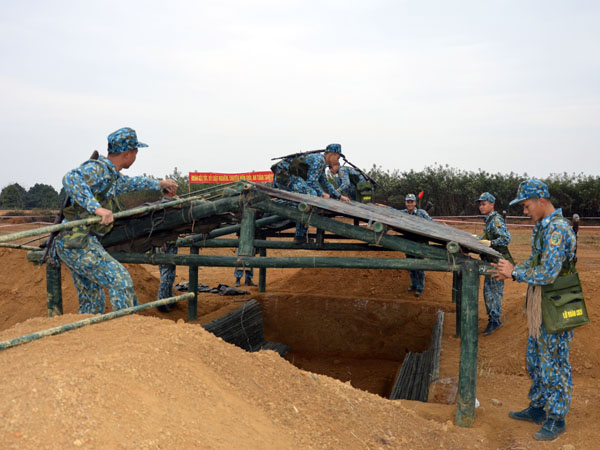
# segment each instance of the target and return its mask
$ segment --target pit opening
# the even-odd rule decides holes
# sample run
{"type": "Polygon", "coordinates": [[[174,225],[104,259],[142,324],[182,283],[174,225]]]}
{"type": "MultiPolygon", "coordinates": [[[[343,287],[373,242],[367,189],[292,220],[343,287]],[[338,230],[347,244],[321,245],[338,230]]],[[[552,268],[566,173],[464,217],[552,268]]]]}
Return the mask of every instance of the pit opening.
{"type": "Polygon", "coordinates": [[[264,335],[267,340],[282,343],[290,347],[284,357],[296,367],[318,374],[326,375],[349,383],[354,387],[389,398],[406,354],[424,352],[429,348],[439,306],[423,304],[416,301],[336,298],[314,295],[264,294],[257,299],[262,307],[264,335]]]}

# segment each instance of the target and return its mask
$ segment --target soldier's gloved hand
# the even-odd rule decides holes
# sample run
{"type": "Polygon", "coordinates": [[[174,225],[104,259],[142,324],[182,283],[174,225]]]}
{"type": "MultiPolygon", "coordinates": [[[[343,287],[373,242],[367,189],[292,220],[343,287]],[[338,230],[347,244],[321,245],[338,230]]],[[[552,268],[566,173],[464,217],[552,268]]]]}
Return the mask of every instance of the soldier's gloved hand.
{"type": "Polygon", "coordinates": [[[95,210],[94,214],[102,218],[100,224],[104,225],[108,225],[114,222],[113,212],[105,208],[100,207],[95,210]]]}
{"type": "Polygon", "coordinates": [[[480,241],[483,245],[490,246],[491,246],[491,241],[489,240],[481,239],[480,241]]]}

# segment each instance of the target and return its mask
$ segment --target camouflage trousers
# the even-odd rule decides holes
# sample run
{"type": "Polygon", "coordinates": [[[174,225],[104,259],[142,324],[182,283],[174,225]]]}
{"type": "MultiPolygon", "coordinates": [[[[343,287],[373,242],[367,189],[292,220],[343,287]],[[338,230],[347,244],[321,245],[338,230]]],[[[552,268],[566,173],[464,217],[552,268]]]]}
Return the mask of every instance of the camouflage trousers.
{"type": "MultiPolygon", "coordinates": [[[[416,271],[414,270],[409,271],[411,283],[410,281],[410,287],[414,289],[419,293],[423,292],[425,285],[425,271],[420,270],[416,271]]],[[[419,258],[410,255],[406,255],[407,258],[414,259],[423,259],[419,258]]]]}
{"type": "Polygon", "coordinates": [[[106,252],[95,236],[90,236],[87,245],[81,249],[66,249],[61,238],[56,239],[56,248],[57,254],[61,261],[69,268],[78,294],[79,304],[78,313],[83,314],[100,314],[105,312],[105,296],[104,289],[108,290],[110,302],[114,311],[138,305],[137,297],[134,291],[132,279],[130,275],[122,265],[106,252]]]}
{"type": "Polygon", "coordinates": [[[486,309],[490,322],[498,323],[498,324],[502,323],[501,319],[502,311],[502,302],[504,285],[504,281],[498,281],[490,276],[484,276],[484,282],[483,293],[486,309]]]}
{"type": "MultiPolygon", "coordinates": [[[[245,280],[247,281],[251,281],[253,277],[254,272],[252,267],[236,267],[234,270],[234,275],[236,279],[237,280],[241,280],[245,271],[245,280]]],[[[239,256],[239,247],[236,253],[236,256],[239,256]]],[[[254,255],[256,255],[256,249],[254,249],[254,255]]]]}
{"type": "Polygon", "coordinates": [[[572,394],[572,370],[569,361],[569,352],[574,330],[553,334],[547,333],[542,324],[540,336],[536,339],[530,336],[528,342],[526,359],[527,369],[532,381],[528,396],[533,407],[546,408],[548,415],[554,418],[563,418],[569,412],[572,394]]]}
{"type": "MultiPolygon", "coordinates": [[[[290,182],[286,185],[282,185],[274,181],[274,187],[285,190],[309,195],[318,196],[316,191],[311,187],[307,183],[303,178],[292,175],[290,175],[290,182]]],[[[298,223],[297,223],[296,227],[295,238],[300,239],[305,238],[308,228],[298,223]]]]}
{"type": "MultiPolygon", "coordinates": [[[[173,286],[176,274],[176,265],[166,264],[168,265],[159,265],[160,279],[158,294],[158,299],[168,298],[174,296],[173,291],[173,286]]],[[[178,247],[173,244],[165,244],[166,250],[163,248],[156,248],[155,253],[172,254],[178,254],[178,247]]]]}

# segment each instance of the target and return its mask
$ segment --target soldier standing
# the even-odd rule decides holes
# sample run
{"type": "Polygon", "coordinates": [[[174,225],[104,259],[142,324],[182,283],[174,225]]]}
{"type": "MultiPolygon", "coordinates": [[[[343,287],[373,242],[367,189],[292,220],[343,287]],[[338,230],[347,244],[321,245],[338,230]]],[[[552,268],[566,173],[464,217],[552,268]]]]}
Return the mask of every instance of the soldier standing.
{"type": "Polygon", "coordinates": [[[135,161],[139,148],[148,146],[137,140],[136,132],[130,128],[122,128],[108,135],[108,157],[101,156],[96,160],[90,160],[63,176],[63,186],[70,202],[63,210],[65,221],[79,220],[94,215],[102,218],[101,223],[90,226],[82,226],[62,231],[55,240],[57,256],[69,268],[78,293],[79,305],[78,313],[87,314],[105,313],[105,300],[104,289],[108,289],[111,303],[114,311],[138,304],[131,277],[125,268],[104,250],[97,238],[111,230],[113,222],[112,200],[118,195],[128,192],[144,190],[164,190],[175,192],[178,184],[172,180],[157,180],[142,176],[138,177],[129,177],[121,174],[120,170],[129,168],[135,161]]]}
{"type": "Polygon", "coordinates": [[[542,286],[553,285],[559,276],[573,268],[576,244],[576,238],[572,228],[562,214],[561,209],[555,209],[550,200],[550,196],[546,183],[530,178],[519,185],[517,196],[510,204],[522,204],[523,212],[535,222],[531,239],[532,251],[528,259],[515,266],[508,261],[503,259],[498,262],[495,276],[499,281],[510,279],[528,284],[526,305],[529,336],[526,355],[527,369],[532,381],[529,393],[530,406],[521,411],[510,411],[509,416],[514,419],[528,421],[543,425],[541,429],[533,435],[536,440],[553,440],[566,430],[565,417],[569,411],[572,394],[572,370],[569,360],[569,352],[573,336],[573,329],[552,334],[547,331],[542,319],[541,306],[541,294],[542,286]]]}
{"type": "MultiPolygon", "coordinates": [[[[349,201],[349,198],[339,193],[329,182],[326,177],[325,170],[326,166],[331,167],[338,162],[341,155],[341,144],[329,144],[326,148],[324,153],[319,153],[301,154],[283,159],[272,167],[274,174],[274,187],[294,192],[327,198],[331,197],[345,201],[349,201]]],[[[303,243],[307,241],[307,227],[297,223],[294,243],[303,243]]]]}
{"type": "MultiPolygon", "coordinates": [[[[419,270],[409,270],[411,282],[408,291],[415,291],[415,297],[419,297],[423,292],[425,285],[425,271],[419,270]]],[[[416,195],[411,193],[405,196],[405,203],[406,209],[400,210],[402,212],[419,217],[429,220],[432,220],[428,213],[424,209],[416,208],[416,195]]],[[[415,256],[407,255],[408,258],[422,259],[415,256]]]]}
{"type": "MultiPolygon", "coordinates": [[[[500,252],[504,258],[514,264],[514,261],[508,249],[508,245],[511,240],[511,236],[501,215],[495,209],[495,198],[490,192],[484,192],[476,201],[478,205],[480,213],[485,216],[484,233],[480,240],[487,245],[500,252]]],[[[488,275],[484,277],[484,287],[483,292],[486,309],[489,319],[488,324],[483,333],[484,337],[493,333],[502,326],[501,316],[502,314],[502,302],[504,285],[504,281],[495,280],[492,276],[488,275]]],[[[486,256],[481,258],[487,260],[486,256]]]]}

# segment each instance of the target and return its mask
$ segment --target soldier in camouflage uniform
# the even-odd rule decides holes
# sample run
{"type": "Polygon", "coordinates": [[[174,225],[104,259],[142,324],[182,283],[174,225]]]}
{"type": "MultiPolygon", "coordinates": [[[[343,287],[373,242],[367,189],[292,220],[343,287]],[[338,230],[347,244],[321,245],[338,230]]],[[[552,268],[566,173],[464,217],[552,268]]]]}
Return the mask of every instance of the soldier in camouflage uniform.
{"type": "Polygon", "coordinates": [[[339,162],[330,168],[332,174],[337,176],[338,192],[342,195],[344,195],[352,200],[357,200],[357,184],[363,182],[368,182],[360,172],[349,166],[340,166],[339,162]]]}
{"type": "MultiPolygon", "coordinates": [[[[410,271],[409,270],[411,282],[408,291],[415,291],[415,297],[419,297],[423,292],[425,285],[425,271],[419,270],[414,270],[410,271]]],[[[428,213],[423,209],[416,208],[416,195],[411,193],[405,197],[405,204],[406,208],[399,211],[429,220],[432,220],[428,213]]],[[[415,256],[407,255],[407,258],[421,259],[415,256]]]]}
{"type": "MultiPolygon", "coordinates": [[[[480,237],[481,242],[502,253],[504,257],[514,264],[514,262],[508,250],[508,245],[511,240],[511,236],[507,228],[503,218],[495,209],[495,198],[490,192],[485,192],[476,200],[481,214],[485,215],[484,235],[480,237]]],[[[502,314],[502,300],[503,296],[504,282],[497,280],[488,274],[484,279],[484,287],[483,292],[486,309],[489,318],[487,326],[482,334],[486,336],[493,333],[502,326],[501,316],[502,314]]]]}
{"type": "Polygon", "coordinates": [[[561,209],[555,209],[550,200],[550,196],[547,186],[539,180],[531,179],[523,182],[519,185],[517,196],[510,204],[521,203],[524,213],[533,219],[535,223],[531,240],[532,252],[527,260],[515,266],[503,259],[498,262],[496,276],[498,280],[511,279],[528,284],[527,303],[527,317],[529,332],[526,359],[528,372],[532,380],[529,392],[530,406],[522,411],[510,411],[509,416],[514,419],[535,422],[544,426],[533,436],[537,440],[553,440],[566,430],[565,417],[569,411],[572,394],[572,370],[569,360],[569,352],[573,336],[573,329],[552,334],[546,331],[541,315],[541,286],[554,284],[557,278],[566,271],[573,270],[576,245],[576,237],[571,226],[563,216],[561,209]]]}
{"type": "MultiPolygon", "coordinates": [[[[283,159],[272,167],[274,174],[274,187],[285,190],[295,192],[327,198],[331,197],[345,201],[349,201],[349,198],[340,194],[328,181],[325,172],[326,165],[331,167],[338,162],[341,155],[341,144],[329,144],[326,148],[324,153],[315,153],[303,155],[299,155],[283,159]]],[[[294,243],[302,243],[306,242],[307,227],[297,223],[294,243]]]]}
{"type": "MultiPolygon", "coordinates": [[[[160,276],[160,282],[158,292],[158,300],[173,297],[173,285],[175,281],[176,273],[176,266],[172,264],[158,265],[160,276]]],[[[154,253],[173,254],[178,254],[178,248],[175,241],[167,241],[160,247],[154,247],[154,253]]],[[[161,305],[157,307],[158,310],[166,313],[171,311],[175,305],[173,303],[168,305],[161,305]]],[[[176,194],[167,192],[162,199],[163,202],[171,201],[177,198],[176,194]]]]}
{"type": "Polygon", "coordinates": [[[108,290],[113,310],[134,306],[138,304],[131,277],[125,268],[106,252],[96,237],[109,231],[114,221],[113,212],[111,211],[112,201],[117,195],[129,192],[144,190],[164,190],[175,192],[177,187],[176,182],[171,180],[156,180],[145,177],[129,177],[121,174],[120,170],[129,168],[136,159],[138,149],[148,145],[138,142],[136,132],[130,128],[121,128],[108,136],[108,157],[101,156],[96,160],[89,160],[66,174],[63,179],[63,185],[70,202],[63,210],[65,221],[81,219],[95,215],[103,218],[97,226],[79,227],[61,232],[55,241],[57,256],[70,269],[79,299],[79,313],[91,314],[104,313],[105,309],[104,289],[108,290]]]}

